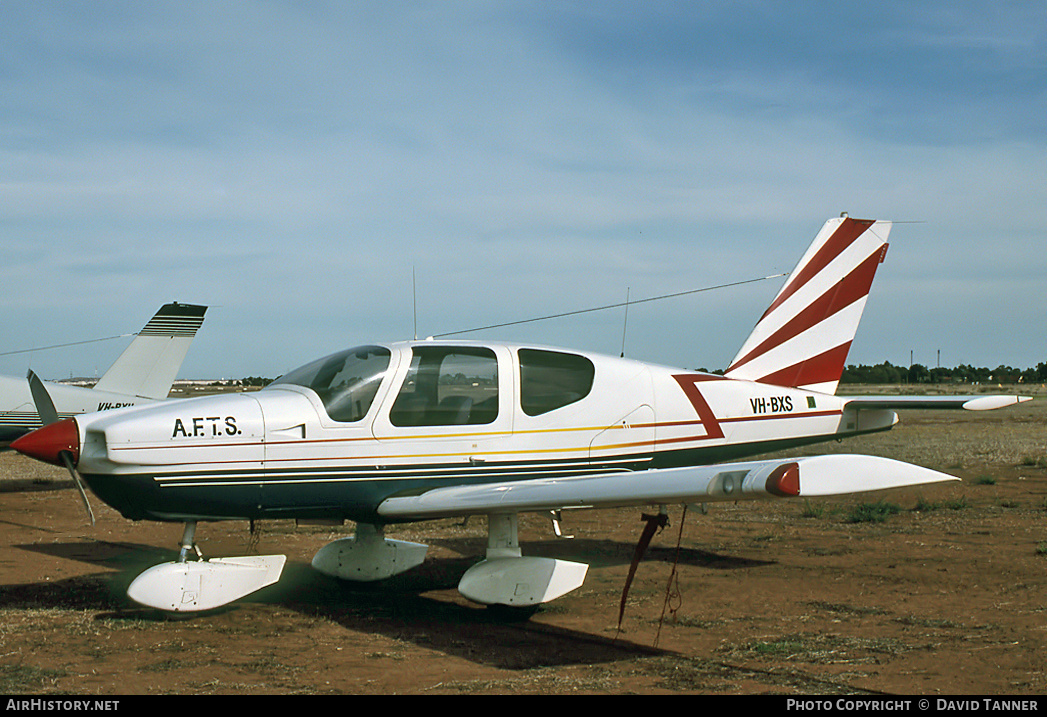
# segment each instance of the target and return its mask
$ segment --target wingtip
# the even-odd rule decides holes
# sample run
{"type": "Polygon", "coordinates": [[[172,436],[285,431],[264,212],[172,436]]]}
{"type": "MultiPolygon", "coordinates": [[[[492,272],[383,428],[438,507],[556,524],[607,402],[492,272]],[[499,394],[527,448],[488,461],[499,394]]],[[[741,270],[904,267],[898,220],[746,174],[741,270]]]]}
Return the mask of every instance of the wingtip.
{"type": "Polygon", "coordinates": [[[814,457],[800,461],[801,487],[801,496],[813,497],[852,494],[946,482],[960,481],[957,477],[942,472],[893,459],[875,456],[834,454],[814,457]]]}

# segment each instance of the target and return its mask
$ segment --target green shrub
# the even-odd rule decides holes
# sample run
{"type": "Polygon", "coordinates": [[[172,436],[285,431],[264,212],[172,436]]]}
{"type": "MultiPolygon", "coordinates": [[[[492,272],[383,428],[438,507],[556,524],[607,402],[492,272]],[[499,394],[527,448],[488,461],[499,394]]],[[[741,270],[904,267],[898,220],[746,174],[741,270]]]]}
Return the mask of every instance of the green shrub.
{"type": "Polygon", "coordinates": [[[864,503],[854,506],[848,516],[846,522],[853,523],[878,522],[883,522],[892,515],[899,513],[902,509],[896,505],[882,500],[875,503],[864,503]]]}

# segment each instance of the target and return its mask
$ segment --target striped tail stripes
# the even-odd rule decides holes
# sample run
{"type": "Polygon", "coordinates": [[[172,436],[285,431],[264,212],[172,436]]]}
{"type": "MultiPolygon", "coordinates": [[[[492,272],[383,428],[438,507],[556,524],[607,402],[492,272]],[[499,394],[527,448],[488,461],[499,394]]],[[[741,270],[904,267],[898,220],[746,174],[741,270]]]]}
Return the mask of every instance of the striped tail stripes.
{"type": "Polygon", "coordinates": [[[95,386],[95,390],[153,399],[166,399],[197,331],[203,322],[207,306],[184,304],[174,302],[161,307],[95,386]]]}
{"type": "Polygon", "coordinates": [[[187,304],[181,304],[176,302],[162,306],[139,333],[138,336],[163,336],[193,338],[203,323],[207,307],[187,304]]]}
{"type": "Polygon", "coordinates": [[[831,394],[835,392],[877,268],[886,254],[891,222],[851,219],[845,215],[826,222],[725,373],[725,377],[800,388],[831,394]]]}

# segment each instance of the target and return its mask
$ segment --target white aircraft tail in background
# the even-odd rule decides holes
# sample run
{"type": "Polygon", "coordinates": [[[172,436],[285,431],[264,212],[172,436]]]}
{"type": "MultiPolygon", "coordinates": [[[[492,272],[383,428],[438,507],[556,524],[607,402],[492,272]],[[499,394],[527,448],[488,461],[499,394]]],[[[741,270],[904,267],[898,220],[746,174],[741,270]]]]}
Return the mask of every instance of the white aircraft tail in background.
{"type": "Polygon", "coordinates": [[[166,398],[195,336],[204,319],[205,306],[172,303],[162,306],[117,360],[95,385],[94,390],[160,400],[166,398]]]}
{"type": "MultiPolygon", "coordinates": [[[[192,341],[203,322],[207,306],[171,303],[161,307],[94,387],[88,388],[49,383],[47,389],[59,418],[162,400],[167,397],[192,341]]],[[[42,426],[27,378],[0,376],[0,446],[42,426]]]]}

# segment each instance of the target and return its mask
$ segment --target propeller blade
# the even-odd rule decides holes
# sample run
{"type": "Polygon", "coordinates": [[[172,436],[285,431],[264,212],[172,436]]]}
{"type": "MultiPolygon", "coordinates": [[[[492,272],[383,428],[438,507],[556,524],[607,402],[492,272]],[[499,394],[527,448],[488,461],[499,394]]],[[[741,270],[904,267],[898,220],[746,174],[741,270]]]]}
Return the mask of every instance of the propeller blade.
{"type": "Polygon", "coordinates": [[[32,397],[42,424],[45,426],[58,421],[58,413],[41,379],[31,370],[29,370],[27,376],[32,397]]]}
{"type": "Polygon", "coordinates": [[[60,451],[60,455],[66,467],[73,479],[78,489],[90,519],[91,525],[95,525],[95,517],[81,479],[78,472],[73,464],[72,457],[68,451],[60,451]]]}
{"type": "MultiPolygon", "coordinates": [[[[33,371],[29,370],[27,376],[32,397],[43,427],[59,421],[59,417],[53,402],[43,382],[33,371]]],[[[73,463],[72,456],[69,451],[62,450],[58,453],[69,472],[80,494],[90,519],[91,525],[95,526],[96,520],[81,478],[73,463]]]]}

